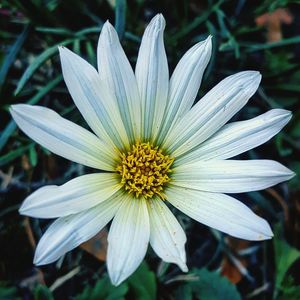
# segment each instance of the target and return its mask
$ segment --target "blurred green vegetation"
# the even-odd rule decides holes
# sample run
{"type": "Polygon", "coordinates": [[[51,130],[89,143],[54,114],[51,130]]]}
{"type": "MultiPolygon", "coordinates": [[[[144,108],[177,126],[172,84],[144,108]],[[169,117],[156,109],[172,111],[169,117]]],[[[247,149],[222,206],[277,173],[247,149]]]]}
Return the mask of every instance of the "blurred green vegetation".
{"type": "Polygon", "coordinates": [[[300,1],[278,0],[251,1],[239,0],[235,1],[167,0],[106,0],[89,1],[69,0],[1,0],[0,5],[0,97],[1,101],[0,148],[0,299],[237,299],[300,299],[300,278],[296,276],[299,267],[300,227],[300,188],[298,175],[291,181],[259,193],[250,193],[236,196],[269,221],[276,230],[273,241],[253,243],[232,239],[190,220],[180,213],[176,213],[188,236],[187,255],[190,273],[182,274],[176,266],[163,263],[149,250],[144,264],[124,283],[116,288],[111,285],[107,276],[104,263],[81,249],[76,249],[54,264],[37,269],[32,263],[34,246],[49,222],[24,219],[17,211],[23,199],[32,191],[45,184],[59,184],[84,172],[82,167],[55,156],[35,143],[20,132],[8,113],[9,105],[17,103],[26,103],[44,105],[52,108],[68,119],[86,126],[71,99],[63,82],[59,60],[57,46],[64,45],[88,60],[91,64],[96,65],[96,44],[102,24],[108,19],[114,24],[130,61],[134,66],[143,30],[155,13],[163,13],[167,23],[165,39],[170,71],[189,47],[211,34],[213,38],[213,51],[211,61],[205,73],[199,96],[206,92],[221,79],[238,71],[250,69],[259,70],[263,76],[262,84],[250,102],[234,119],[249,119],[272,108],[284,108],[293,111],[293,119],[283,131],[266,144],[243,155],[242,158],[266,158],[278,160],[300,175],[300,1]],[[272,21],[267,17],[279,11],[284,15],[272,21]],[[263,16],[263,25],[257,26],[258,18],[263,16]],[[280,37],[272,41],[276,29],[280,37]]]}

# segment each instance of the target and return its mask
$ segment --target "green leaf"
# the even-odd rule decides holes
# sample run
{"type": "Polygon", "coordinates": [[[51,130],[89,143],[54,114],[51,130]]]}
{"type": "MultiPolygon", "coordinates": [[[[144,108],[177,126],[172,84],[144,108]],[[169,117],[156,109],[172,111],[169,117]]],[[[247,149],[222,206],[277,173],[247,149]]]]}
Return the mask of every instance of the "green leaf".
{"type": "Polygon", "coordinates": [[[29,149],[29,159],[30,163],[34,168],[37,164],[37,153],[35,149],[35,147],[33,144],[29,149]]]}
{"type": "Polygon", "coordinates": [[[290,126],[291,127],[290,134],[292,137],[296,138],[300,137],[300,112],[298,111],[299,112],[295,112],[291,121],[290,126]]]}
{"type": "Polygon", "coordinates": [[[48,288],[47,286],[39,284],[35,289],[34,292],[34,299],[37,300],[54,300],[54,298],[51,292],[48,288]]]}
{"type": "Polygon", "coordinates": [[[95,287],[87,286],[81,294],[76,296],[74,300],[103,300],[101,299],[110,300],[120,300],[125,299],[125,295],[126,295],[128,290],[128,286],[126,283],[122,283],[122,284],[116,287],[111,284],[109,278],[105,276],[96,282],[95,287]]]}
{"type": "Polygon", "coordinates": [[[175,299],[178,300],[193,300],[192,289],[191,285],[186,284],[184,285],[179,286],[175,293],[175,299]]]}
{"type": "MultiPolygon", "coordinates": [[[[26,103],[33,105],[39,102],[40,99],[56,86],[62,81],[62,77],[63,76],[59,75],[45,86],[38,91],[35,96],[34,96],[26,103]]],[[[16,123],[12,120],[11,120],[2,132],[1,136],[0,137],[0,151],[2,150],[6,143],[9,138],[17,128],[16,123]]]]}
{"type": "Polygon", "coordinates": [[[273,242],[275,254],[276,273],[275,286],[277,289],[281,289],[282,283],[285,277],[288,270],[297,259],[300,258],[300,251],[299,251],[291,246],[284,240],[280,231],[280,225],[277,225],[275,231],[273,242]]]}
{"type": "Polygon", "coordinates": [[[36,58],[27,68],[19,81],[16,89],[14,93],[16,95],[18,94],[30,78],[39,67],[48,59],[55,54],[58,50],[58,46],[64,46],[72,42],[73,42],[74,39],[68,39],[53,46],[47,49],[39,55],[36,58]]]}
{"type": "Polygon", "coordinates": [[[96,52],[95,54],[94,48],[91,42],[89,41],[87,41],[86,44],[86,48],[88,59],[88,60],[92,65],[96,65],[96,60],[97,62],[96,56],[96,52]]]}
{"type": "Polygon", "coordinates": [[[31,144],[24,146],[22,146],[18,148],[15,150],[11,151],[8,153],[2,156],[0,156],[0,166],[6,165],[8,163],[21,156],[22,155],[31,148],[33,144],[31,142],[31,144]]]}
{"type": "Polygon", "coordinates": [[[14,121],[10,121],[3,131],[0,137],[0,152],[4,146],[9,138],[15,130],[16,129],[16,125],[14,121]]]}
{"type": "Polygon", "coordinates": [[[179,39],[185,36],[191,32],[193,30],[200,26],[203,22],[207,21],[210,15],[217,10],[224,1],[225,0],[220,0],[214,4],[209,10],[206,10],[198,16],[194,18],[194,20],[188,24],[182,27],[182,29],[177,32],[172,37],[172,41],[173,43],[177,41],[179,39]]]}
{"type": "Polygon", "coordinates": [[[1,88],[4,82],[9,69],[15,60],[15,59],[25,40],[28,35],[29,30],[29,26],[26,26],[23,31],[17,38],[15,42],[11,47],[2,64],[0,71],[0,88],[1,88]]]}
{"type": "Polygon", "coordinates": [[[292,153],[292,149],[285,146],[283,142],[284,142],[284,135],[283,133],[279,133],[275,138],[275,142],[277,149],[279,153],[282,157],[290,155],[292,153]]]}
{"type": "Polygon", "coordinates": [[[155,275],[149,268],[147,264],[143,262],[133,275],[128,279],[128,281],[130,288],[136,297],[133,299],[142,300],[155,300],[156,298],[157,289],[155,275]]]}
{"type": "Polygon", "coordinates": [[[276,211],[275,210],[268,199],[263,196],[262,193],[256,192],[251,192],[246,194],[253,199],[258,205],[260,207],[264,209],[275,218],[277,217],[276,211]]]}
{"type": "Polygon", "coordinates": [[[115,13],[115,28],[118,34],[120,41],[123,38],[125,30],[126,14],[126,9],[127,3],[126,5],[126,0],[116,0],[115,13]]]}
{"type": "Polygon", "coordinates": [[[289,275],[287,279],[283,281],[283,285],[281,287],[281,292],[277,300],[287,300],[285,299],[292,300],[299,300],[300,298],[300,285],[295,285],[295,280],[290,276],[289,275]]]}
{"type": "MultiPolygon", "coordinates": [[[[176,295],[180,295],[183,297],[180,299],[190,299],[213,300],[220,300],[218,299],[227,300],[241,300],[241,297],[235,286],[226,278],[215,272],[208,271],[207,269],[194,269],[191,273],[195,275],[198,279],[189,282],[182,286],[180,286],[176,292],[176,295]],[[190,295],[193,294],[194,298],[190,295]],[[183,289],[183,291],[179,291],[183,289]]],[[[178,297],[175,298],[179,299],[178,297]]]]}
{"type": "Polygon", "coordinates": [[[300,36],[294,36],[294,37],[283,39],[277,42],[275,42],[260,44],[241,43],[239,45],[249,48],[244,51],[246,52],[251,52],[261,50],[268,49],[290,45],[297,44],[300,42],[300,36]]]}
{"type": "Polygon", "coordinates": [[[51,34],[67,36],[72,36],[73,34],[73,32],[65,28],[59,28],[43,27],[36,27],[35,30],[39,32],[47,33],[51,34]]]}
{"type": "Polygon", "coordinates": [[[0,299],[7,300],[19,300],[22,298],[17,297],[17,289],[14,287],[4,287],[0,286],[0,299]]]}

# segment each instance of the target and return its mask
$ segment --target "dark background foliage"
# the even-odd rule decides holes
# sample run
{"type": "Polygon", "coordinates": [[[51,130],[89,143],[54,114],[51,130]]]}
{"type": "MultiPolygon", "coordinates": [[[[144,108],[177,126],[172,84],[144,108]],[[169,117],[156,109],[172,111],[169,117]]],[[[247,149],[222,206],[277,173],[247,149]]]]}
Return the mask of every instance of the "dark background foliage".
{"type": "Polygon", "coordinates": [[[17,129],[8,112],[9,105],[17,103],[30,103],[51,107],[65,117],[86,127],[74,105],[62,80],[57,45],[65,45],[95,65],[96,61],[95,49],[102,24],[108,19],[114,24],[130,61],[134,66],[143,30],[150,19],[157,13],[162,12],[167,22],[165,40],[170,70],[172,71],[179,59],[190,46],[211,34],[213,38],[213,53],[199,93],[200,97],[223,78],[238,71],[250,69],[258,70],[264,75],[260,87],[249,103],[234,119],[239,120],[251,118],[272,108],[284,108],[293,111],[293,118],[283,131],[269,142],[241,156],[241,158],[261,158],[276,159],[300,175],[300,98],[300,2],[286,0],[238,1],[164,0],[159,1],[149,0],[84,1],[74,0],[0,0],[0,119],[0,299],[272,299],[300,299],[300,279],[296,272],[299,267],[300,227],[300,190],[298,176],[288,182],[262,192],[249,193],[235,196],[271,223],[275,234],[274,240],[258,243],[252,243],[231,238],[195,222],[181,214],[177,215],[187,234],[189,240],[186,245],[189,273],[183,275],[176,266],[161,262],[150,249],[145,261],[135,274],[119,287],[115,288],[110,285],[105,269],[106,231],[101,232],[94,240],[73,251],[56,263],[40,268],[34,267],[32,260],[36,243],[48,225],[49,221],[24,218],[17,213],[22,201],[29,193],[46,184],[60,184],[87,171],[83,167],[55,156],[29,139],[17,129]]]}

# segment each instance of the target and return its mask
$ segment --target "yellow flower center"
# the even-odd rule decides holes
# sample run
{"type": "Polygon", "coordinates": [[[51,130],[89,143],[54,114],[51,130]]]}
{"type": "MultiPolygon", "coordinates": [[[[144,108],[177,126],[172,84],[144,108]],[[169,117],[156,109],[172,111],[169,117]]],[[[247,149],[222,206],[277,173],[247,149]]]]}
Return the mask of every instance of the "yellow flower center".
{"type": "Polygon", "coordinates": [[[161,199],[165,199],[165,195],[163,193],[163,189],[165,184],[170,181],[170,177],[168,175],[171,171],[170,167],[175,159],[168,156],[169,155],[164,155],[158,147],[155,147],[149,143],[142,143],[138,142],[126,153],[121,153],[121,163],[118,165],[116,170],[121,174],[121,182],[128,193],[136,196],[137,198],[142,196],[146,198],[151,198],[155,195],[159,196],[161,199]]]}

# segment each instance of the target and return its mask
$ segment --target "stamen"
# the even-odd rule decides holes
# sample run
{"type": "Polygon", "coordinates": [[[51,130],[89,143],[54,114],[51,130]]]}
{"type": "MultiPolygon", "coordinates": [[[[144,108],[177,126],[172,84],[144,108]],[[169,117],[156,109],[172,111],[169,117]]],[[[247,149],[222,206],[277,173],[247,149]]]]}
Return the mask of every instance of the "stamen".
{"type": "Polygon", "coordinates": [[[161,150],[153,146],[149,143],[143,143],[137,142],[126,154],[122,152],[121,158],[121,162],[116,169],[121,175],[121,182],[124,186],[125,190],[130,194],[134,194],[138,198],[140,197],[151,198],[155,195],[159,196],[163,201],[166,197],[163,193],[163,188],[166,183],[170,181],[170,177],[168,175],[171,171],[170,167],[175,159],[167,155],[164,155],[161,150]]]}

